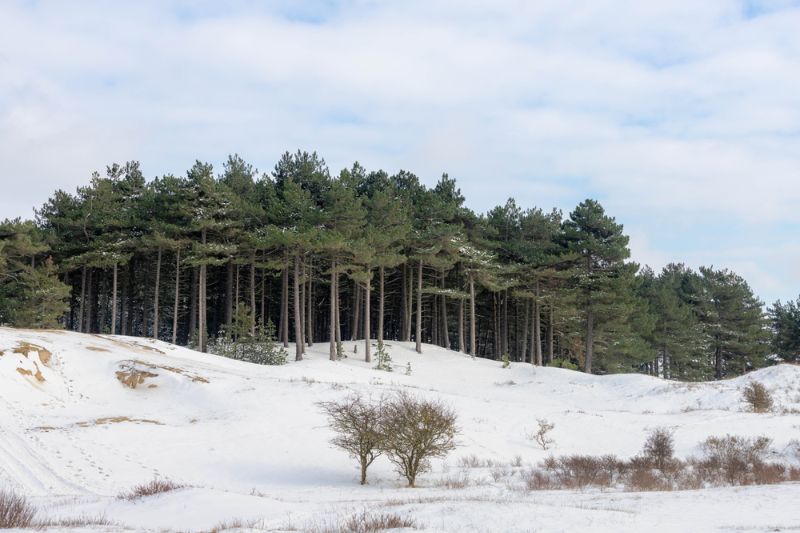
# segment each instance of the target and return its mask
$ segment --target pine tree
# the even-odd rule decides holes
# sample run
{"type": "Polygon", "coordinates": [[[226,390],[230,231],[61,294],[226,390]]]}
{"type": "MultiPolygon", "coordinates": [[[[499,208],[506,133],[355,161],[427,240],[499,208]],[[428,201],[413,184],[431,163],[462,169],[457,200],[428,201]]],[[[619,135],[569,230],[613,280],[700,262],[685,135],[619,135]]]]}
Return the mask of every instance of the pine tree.
{"type": "Polygon", "coordinates": [[[796,361],[800,360],[800,297],[795,301],[789,301],[783,305],[780,300],[776,301],[769,310],[769,316],[771,325],[774,335],[772,343],[772,347],[775,352],[782,360],[789,361],[796,361]]]}
{"type": "Polygon", "coordinates": [[[584,370],[587,374],[592,372],[595,343],[594,332],[596,318],[613,303],[623,262],[630,254],[628,247],[628,237],[624,235],[622,225],[616,223],[613,217],[607,216],[601,205],[593,200],[586,200],[577,206],[563,226],[563,238],[567,250],[580,258],[574,262],[572,282],[585,317],[585,337],[584,370]]]}

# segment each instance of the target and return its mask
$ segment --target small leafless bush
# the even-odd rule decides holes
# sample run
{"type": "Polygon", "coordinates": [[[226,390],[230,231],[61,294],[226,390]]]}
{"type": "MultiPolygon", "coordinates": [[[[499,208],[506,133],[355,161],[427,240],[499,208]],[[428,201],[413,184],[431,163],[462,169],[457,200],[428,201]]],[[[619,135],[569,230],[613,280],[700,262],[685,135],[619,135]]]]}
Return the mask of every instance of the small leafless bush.
{"type": "MultiPolygon", "coordinates": [[[[653,458],[645,456],[641,456],[633,458],[624,465],[624,484],[627,490],[642,491],[660,491],[671,490],[673,487],[671,480],[665,476],[664,471],[654,466],[653,458]]],[[[675,461],[670,458],[670,465],[674,467],[678,466],[679,462],[675,461]]]]}
{"type": "Polygon", "coordinates": [[[523,459],[521,455],[516,455],[512,460],[510,463],[511,466],[517,468],[521,467],[523,464],[523,459]]]}
{"type": "Polygon", "coordinates": [[[360,467],[360,482],[363,486],[367,481],[367,469],[382,452],[383,434],[381,430],[382,404],[369,402],[360,395],[354,394],[343,400],[336,402],[323,402],[319,404],[324,413],[328,416],[330,426],[336,434],[331,443],[335,446],[342,449],[358,460],[360,467]]]}
{"type": "Polygon", "coordinates": [[[742,395],[743,400],[753,412],[760,413],[769,412],[772,408],[774,403],[770,392],[761,382],[755,381],[751,381],[744,389],[742,395]]]}
{"type": "Polygon", "coordinates": [[[764,462],[764,457],[769,448],[771,440],[765,436],[752,438],[728,435],[724,437],[710,437],[701,445],[704,455],[695,465],[704,480],[713,484],[742,485],[755,483],[754,469],[762,469],[764,462]]]}
{"type": "Polygon", "coordinates": [[[455,411],[439,401],[417,398],[405,391],[400,391],[394,398],[386,402],[382,411],[380,432],[382,436],[381,447],[389,459],[395,466],[398,473],[407,479],[409,488],[415,486],[417,475],[430,467],[429,458],[444,456],[455,447],[455,438],[457,431],[455,411]]]}
{"type": "Polygon", "coordinates": [[[0,529],[23,528],[27,528],[31,526],[37,511],[35,507],[23,496],[7,490],[0,490],[0,529]]]}
{"type": "Polygon", "coordinates": [[[656,428],[650,432],[643,447],[642,455],[651,466],[663,472],[668,471],[674,463],[674,440],[672,431],[666,428],[656,428]]]}
{"type": "Polygon", "coordinates": [[[365,510],[353,514],[335,523],[305,526],[304,531],[311,533],[376,533],[389,530],[402,529],[406,528],[417,529],[416,521],[409,517],[393,513],[375,513],[365,510]]]}
{"type": "Polygon", "coordinates": [[[147,483],[135,486],[128,492],[121,493],[118,497],[119,499],[130,500],[134,500],[176,490],[184,487],[185,485],[177,483],[168,479],[163,479],[157,478],[147,483]]]}
{"type": "Polygon", "coordinates": [[[479,468],[484,465],[483,461],[475,454],[470,454],[472,455],[464,456],[459,458],[459,465],[463,468],[479,468]]]}
{"type": "Polygon", "coordinates": [[[589,486],[604,487],[609,487],[613,485],[621,463],[614,455],[594,456],[576,454],[555,459],[551,458],[544,462],[544,466],[555,479],[556,484],[561,487],[582,489],[589,486]]]}
{"type": "Polygon", "coordinates": [[[544,450],[548,450],[556,441],[550,436],[550,432],[554,429],[555,425],[546,419],[537,419],[538,428],[529,434],[529,438],[534,441],[544,450]]]}
{"type": "Polygon", "coordinates": [[[525,483],[525,487],[530,491],[535,490],[548,490],[558,488],[550,475],[549,475],[544,471],[536,468],[532,468],[523,474],[523,479],[525,483]]]}
{"type": "Polygon", "coordinates": [[[453,476],[448,476],[440,479],[434,482],[434,486],[443,488],[452,489],[461,489],[465,488],[470,485],[470,479],[468,475],[464,473],[453,476]]]}

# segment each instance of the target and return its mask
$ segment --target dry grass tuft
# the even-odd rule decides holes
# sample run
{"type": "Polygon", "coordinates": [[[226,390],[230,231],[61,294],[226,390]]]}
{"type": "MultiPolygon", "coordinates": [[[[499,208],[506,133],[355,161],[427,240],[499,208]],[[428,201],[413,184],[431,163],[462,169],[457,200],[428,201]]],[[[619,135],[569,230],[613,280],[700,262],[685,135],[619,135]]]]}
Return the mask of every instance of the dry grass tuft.
{"type": "Polygon", "coordinates": [[[393,513],[375,513],[365,510],[353,514],[335,523],[308,526],[303,530],[309,533],[374,533],[391,530],[408,528],[413,529],[417,529],[417,522],[409,517],[393,513]]]}
{"type": "Polygon", "coordinates": [[[130,501],[163,493],[174,491],[185,487],[185,485],[174,482],[168,479],[154,479],[148,483],[135,486],[128,492],[121,493],[118,498],[130,501]]]}
{"type": "Polygon", "coordinates": [[[0,529],[27,528],[32,526],[37,511],[35,507],[27,501],[25,497],[10,491],[4,490],[0,490],[0,529]]]}

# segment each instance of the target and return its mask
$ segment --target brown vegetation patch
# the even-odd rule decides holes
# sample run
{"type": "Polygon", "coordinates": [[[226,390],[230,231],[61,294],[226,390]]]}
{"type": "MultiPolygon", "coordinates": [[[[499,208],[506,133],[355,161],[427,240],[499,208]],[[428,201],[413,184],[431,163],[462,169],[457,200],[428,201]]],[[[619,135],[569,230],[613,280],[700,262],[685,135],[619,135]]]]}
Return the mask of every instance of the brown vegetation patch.
{"type": "Polygon", "coordinates": [[[155,479],[147,483],[135,486],[130,491],[119,494],[119,499],[132,500],[176,490],[184,487],[184,485],[174,482],[168,479],[155,479]]]}
{"type": "Polygon", "coordinates": [[[13,353],[17,353],[22,355],[27,358],[29,352],[37,352],[39,359],[44,365],[48,365],[51,359],[52,354],[49,350],[37,345],[23,341],[18,343],[18,346],[13,351],[13,353]]]}
{"type": "Polygon", "coordinates": [[[141,423],[159,425],[163,425],[163,423],[155,420],[134,418],[130,418],[126,416],[117,416],[115,417],[104,417],[89,421],[79,422],[73,425],[80,427],[87,427],[126,422],[135,423],[141,423]]]}
{"type": "Polygon", "coordinates": [[[95,346],[86,346],[86,349],[90,351],[99,352],[110,352],[110,350],[101,347],[95,346]]]}

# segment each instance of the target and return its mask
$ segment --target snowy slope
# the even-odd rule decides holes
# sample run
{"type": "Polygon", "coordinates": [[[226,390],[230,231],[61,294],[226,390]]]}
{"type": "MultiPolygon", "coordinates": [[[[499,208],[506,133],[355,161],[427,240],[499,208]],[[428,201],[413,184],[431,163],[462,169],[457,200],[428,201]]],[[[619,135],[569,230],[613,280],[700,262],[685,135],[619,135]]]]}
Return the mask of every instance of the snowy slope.
{"type": "Polygon", "coordinates": [[[507,464],[518,455],[525,464],[534,464],[548,455],[574,453],[636,455],[648,430],[662,425],[674,428],[678,456],[694,454],[698,443],[710,435],[765,435],[774,439],[774,449],[795,461],[789,442],[800,437],[800,417],[796,414],[751,414],[740,403],[741,389],[751,378],[764,382],[774,393],[779,409],[800,410],[800,367],[783,365],[717,383],[681,384],[640,375],[590,376],[573,371],[516,364],[505,370],[500,365],[427,345],[420,356],[410,344],[387,342],[396,372],[381,372],[360,360],[364,344],[345,343],[349,358],[335,363],[328,361],[326,343],[312,346],[304,361],[270,368],[229,360],[146,339],[0,328],[0,487],[9,487],[33,497],[49,516],[101,515],[120,524],[117,530],[201,530],[230,519],[257,520],[263,530],[303,529],[363,509],[386,509],[415,517],[420,527],[430,531],[674,531],[716,531],[734,526],[737,531],[765,531],[800,524],[795,485],[644,494],[590,491],[582,492],[516,492],[486,473],[464,472],[458,458],[470,456],[507,464]],[[461,432],[458,449],[422,478],[420,489],[406,489],[383,457],[370,468],[370,486],[359,487],[355,465],[345,454],[327,445],[331,435],[315,402],[339,398],[354,390],[377,396],[402,387],[443,399],[457,410],[461,432]],[[136,502],[120,501],[115,495],[158,476],[187,484],[190,488],[136,502]],[[555,422],[555,448],[543,452],[527,438],[539,417],[555,422]],[[470,486],[459,489],[442,488],[443,481],[460,477],[472,478],[470,486]],[[408,362],[413,374],[403,375],[408,362]]]}

